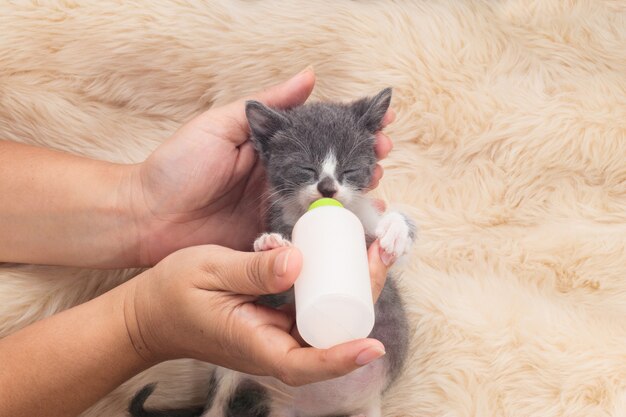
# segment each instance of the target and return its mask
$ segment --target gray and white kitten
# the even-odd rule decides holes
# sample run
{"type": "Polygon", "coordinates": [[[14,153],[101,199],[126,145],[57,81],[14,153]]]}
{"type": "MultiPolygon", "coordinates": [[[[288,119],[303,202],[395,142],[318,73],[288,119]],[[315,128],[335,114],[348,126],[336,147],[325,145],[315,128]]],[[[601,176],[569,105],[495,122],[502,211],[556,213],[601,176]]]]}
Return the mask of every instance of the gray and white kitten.
{"type": "MultiPolygon", "coordinates": [[[[375,137],[390,103],[392,89],[386,89],[374,96],[347,104],[333,103],[312,103],[288,110],[272,109],[256,101],[246,102],[246,113],[252,134],[251,138],[266,168],[270,187],[268,220],[269,230],[253,242],[255,251],[268,250],[288,244],[294,224],[313,201],[323,197],[334,197],[359,217],[364,226],[369,243],[378,237],[382,249],[391,257],[398,258],[408,252],[415,236],[415,226],[405,215],[392,211],[381,215],[365,193],[371,181],[376,162],[375,137]]],[[[354,416],[381,417],[381,395],[398,375],[406,356],[408,341],[408,327],[404,308],[391,273],[375,306],[376,322],[370,337],[380,340],[386,347],[385,356],[343,377],[298,387],[291,387],[274,378],[254,376],[218,367],[211,376],[211,392],[204,409],[150,411],[143,409],[143,403],[155,387],[150,385],[140,391],[130,405],[129,412],[135,417],[303,417],[354,416]]],[[[281,297],[269,297],[262,301],[270,306],[293,299],[290,294],[281,297]]]]}

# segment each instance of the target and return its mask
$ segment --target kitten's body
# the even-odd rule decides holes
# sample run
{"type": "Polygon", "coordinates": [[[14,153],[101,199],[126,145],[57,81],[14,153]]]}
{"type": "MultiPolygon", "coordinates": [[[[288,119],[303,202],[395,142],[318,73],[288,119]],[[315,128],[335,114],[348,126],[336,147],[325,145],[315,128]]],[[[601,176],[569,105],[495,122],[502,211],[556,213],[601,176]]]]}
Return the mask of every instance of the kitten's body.
{"type": "MultiPolygon", "coordinates": [[[[351,104],[318,103],[306,105],[287,111],[274,111],[257,102],[248,102],[246,110],[252,133],[252,139],[267,169],[271,191],[268,216],[269,232],[259,237],[254,245],[255,250],[267,250],[288,244],[294,224],[312,202],[322,196],[336,198],[361,219],[369,242],[377,238],[388,257],[396,258],[407,252],[415,234],[414,226],[406,217],[394,211],[381,216],[364,193],[370,183],[376,162],[374,138],[389,105],[391,92],[388,88],[372,99],[363,99],[351,104]]],[[[299,387],[291,387],[274,378],[253,376],[218,367],[212,378],[218,383],[202,417],[320,417],[364,414],[368,417],[380,417],[381,394],[397,376],[405,359],[408,341],[408,329],[405,312],[391,273],[376,305],[376,321],[371,336],[385,344],[386,353],[384,357],[340,378],[299,387]]],[[[166,412],[149,412],[142,409],[145,394],[132,404],[134,417],[150,417],[171,416],[166,412]]],[[[270,305],[293,300],[289,291],[281,297],[269,297],[260,302],[270,305]]],[[[186,416],[199,416],[198,411],[191,411],[186,416]]]]}

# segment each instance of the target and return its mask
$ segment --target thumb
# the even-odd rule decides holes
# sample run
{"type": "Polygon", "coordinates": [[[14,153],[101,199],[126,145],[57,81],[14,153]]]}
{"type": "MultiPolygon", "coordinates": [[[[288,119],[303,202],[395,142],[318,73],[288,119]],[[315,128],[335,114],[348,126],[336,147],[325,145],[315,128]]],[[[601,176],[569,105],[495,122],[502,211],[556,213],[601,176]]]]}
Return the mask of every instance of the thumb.
{"type": "Polygon", "coordinates": [[[212,253],[202,267],[211,276],[211,283],[202,289],[227,291],[238,294],[253,295],[273,294],[282,292],[290,288],[296,279],[302,267],[302,257],[299,250],[292,247],[282,248],[261,252],[242,252],[220,247],[214,247],[219,253],[212,253]]]}
{"type": "Polygon", "coordinates": [[[216,120],[226,122],[230,128],[235,129],[236,135],[221,135],[225,138],[234,141],[236,145],[239,145],[247,140],[249,132],[248,122],[245,114],[245,103],[249,100],[257,100],[271,107],[286,109],[303,104],[312,92],[315,82],[315,74],[310,66],[288,80],[257,93],[239,100],[230,103],[220,107],[210,109],[199,116],[199,120],[205,122],[209,120],[216,120]]]}

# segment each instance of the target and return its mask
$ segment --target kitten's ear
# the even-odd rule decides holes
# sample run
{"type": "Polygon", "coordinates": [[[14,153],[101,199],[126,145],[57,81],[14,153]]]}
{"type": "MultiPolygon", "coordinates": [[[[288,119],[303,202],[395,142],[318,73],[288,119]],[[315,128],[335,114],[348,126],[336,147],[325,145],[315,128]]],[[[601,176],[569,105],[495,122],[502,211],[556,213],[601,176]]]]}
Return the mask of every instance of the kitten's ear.
{"type": "Polygon", "coordinates": [[[382,121],[389,107],[392,94],[392,88],[386,88],[373,97],[363,98],[351,104],[352,110],[359,119],[359,123],[372,132],[380,130],[382,121]]]}
{"type": "Polygon", "coordinates": [[[257,101],[247,101],[245,109],[247,119],[251,130],[253,142],[258,151],[264,153],[268,152],[268,148],[269,142],[274,134],[289,123],[288,119],[285,116],[257,101]]]}

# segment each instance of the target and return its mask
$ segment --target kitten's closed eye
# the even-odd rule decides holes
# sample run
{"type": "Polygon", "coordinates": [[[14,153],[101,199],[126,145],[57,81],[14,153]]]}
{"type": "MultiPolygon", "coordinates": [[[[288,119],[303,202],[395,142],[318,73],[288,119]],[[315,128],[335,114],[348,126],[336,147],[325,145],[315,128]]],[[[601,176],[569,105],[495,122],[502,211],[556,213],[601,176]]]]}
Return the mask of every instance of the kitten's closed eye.
{"type": "Polygon", "coordinates": [[[356,182],[360,183],[364,181],[364,178],[368,176],[368,170],[362,167],[358,168],[352,168],[342,171],[339,178],[343,181],[347,180],[351,182],[356,182]]]}
{"type": "Polygon", "coordinates": [[[251,138],[267,170],[270,186],[275,192],[272,196],[272,215],[283,216],[286,224],[292,225],[299,216],[303,214],[314,200],[323,197],[335,198],[344,204],[349,204],[369,187],[376,162],[375,147],[375,132],[381,128],[381,122],[390,104],[391,90],[385,89],[375,96],[361,99],[351,103],[312,103],[285,110],[270,108],[259,102],[246,102],[246,112],[251,132],[251,138]]]}
{"type": "Polygon", "coordinates": [[[316,180],[318,175],[316,170],[314,168],[310,167],[299,167],[299,172],[306,176],[310,179],[314,179],[316,180]]]}

